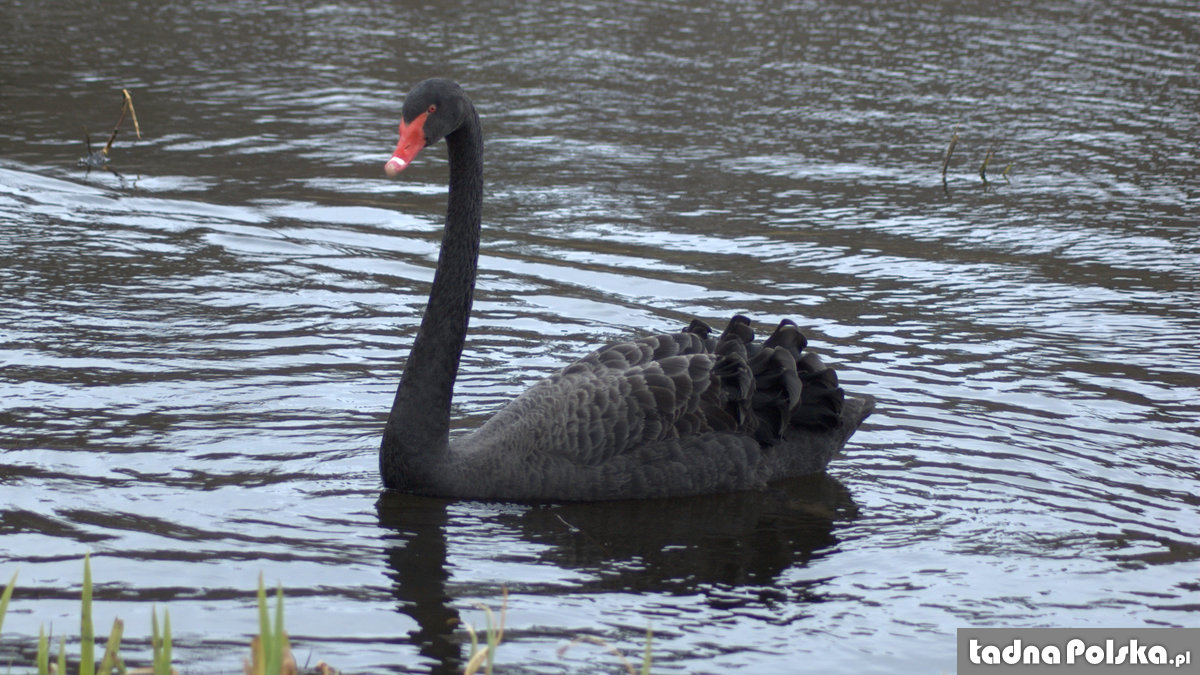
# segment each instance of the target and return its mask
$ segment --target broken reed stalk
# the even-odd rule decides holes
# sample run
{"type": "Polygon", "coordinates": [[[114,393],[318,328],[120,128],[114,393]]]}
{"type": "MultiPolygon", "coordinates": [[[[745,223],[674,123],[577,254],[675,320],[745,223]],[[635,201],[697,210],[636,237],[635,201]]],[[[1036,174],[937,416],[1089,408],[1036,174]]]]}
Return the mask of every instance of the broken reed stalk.
{"type": "Polygon", "coordinates": [[[558,649],[556,654],[561,658],[574,645],[585,642],[599,646],[616,656],[629,675],[649,675],[652,662],[652,630],[648,625],[646,635],[646,641],[643,653],[642,665],[640,670],[635,670],[634,665],[616,648],[601,638],[585,635],[574,638],[570,643],[558,649]]]}
{"type": "Polygon", "coordinates": [[[107,156],[113,144],[127,113],[129,114],[133,122],[137,139],[141,140],[140,130],[140,126],[137,119],[131,96],[128,89],[123,89],[123,101],[120,116],[102,152],[107,156]]]}
{"type": "Polygon", "coordinates": [[[135,130],[135,134],[138,140],[141,140],[140,127],[133,104],[131,95],[127,89],[122,89],[125,101],[125,105],[128,106],[129,111],[135,130]]]}
{"type": "Polygon", "coordinates": [[[587,635],[583,635],[572,639],[570,643],[558,649],[556,653],[560,658],[564,656],[567,651],[575,645],[586,642],[601,647],[618,659],[629,675],[637,675],[637,672],[632,664],[620,651],[603,639],[598,637],[587,635]]]}
{"type": "Polygon", "coordinates": [[[994,149],[989,149],[981,166],[979,174],[981,178],[984,182],[987,182],[987,178],[986,174],[987,168],[991,160],[994,155],[994,149]]]}
{"type": "Polygon", "coordinates": [[[943,160],[941,171],[942,176],[944,181],[946,175],[949,162],[952,154],[958,142],[958,134],[956,129],[953,134],[943,160]]]}

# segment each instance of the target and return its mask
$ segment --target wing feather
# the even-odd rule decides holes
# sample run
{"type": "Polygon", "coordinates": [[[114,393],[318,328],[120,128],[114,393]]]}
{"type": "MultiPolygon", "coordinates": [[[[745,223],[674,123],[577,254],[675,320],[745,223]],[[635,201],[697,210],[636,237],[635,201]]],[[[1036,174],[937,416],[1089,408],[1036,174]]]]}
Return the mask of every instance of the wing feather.
{"type": "Polygon", "coordinates": [[[586,465],[599,465],[621,455],[664,445],[660,441],[714,432],[742,432],[766,446],[781,442],[792,428],[826,428],[837,423],[843,397],[835,373],[811,352],[803,351],[808,343],[792,321],[784,320],[765,342],[755,342],[749,319],[739,315],[715,338],[709,326],[697,320],[680,333],[662,334],[605,346],[530,388],[486,423],[488,437],[509,434],[506,444],[516,452],[543,453],[586,465]]]}

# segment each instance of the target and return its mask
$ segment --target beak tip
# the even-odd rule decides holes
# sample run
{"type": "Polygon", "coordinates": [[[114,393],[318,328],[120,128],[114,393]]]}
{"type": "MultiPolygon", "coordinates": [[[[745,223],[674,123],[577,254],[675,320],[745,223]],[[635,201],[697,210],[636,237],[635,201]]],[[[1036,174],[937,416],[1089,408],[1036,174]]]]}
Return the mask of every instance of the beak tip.
{"type": "Polygon", "coordinates": [[[384,165],[384,171],[389,177],[393,177],[405,169],[407,165],[406,161],[398,157],[393,157],[384,165]]]}

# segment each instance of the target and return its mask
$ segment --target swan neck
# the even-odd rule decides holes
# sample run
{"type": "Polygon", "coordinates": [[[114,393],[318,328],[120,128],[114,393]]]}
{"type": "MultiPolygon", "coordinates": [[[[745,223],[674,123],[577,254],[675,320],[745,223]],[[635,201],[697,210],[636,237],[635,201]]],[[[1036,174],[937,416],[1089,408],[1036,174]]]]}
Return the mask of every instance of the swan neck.
{"type": "Polygon", "coordinates": [[[482,140],[478,117],[474,109],[468,105],[466,120],[458,129],[446,136],[450,173],[446,221],[436,270],[427,306],[403,374],[385,429],[380,460],[385,486],[398,489],[412,489],[428,483],[428,473],[448,450],[449,425],[453,388],[467,331],[477,267],[481,224],[482,188],[482,140]]]}

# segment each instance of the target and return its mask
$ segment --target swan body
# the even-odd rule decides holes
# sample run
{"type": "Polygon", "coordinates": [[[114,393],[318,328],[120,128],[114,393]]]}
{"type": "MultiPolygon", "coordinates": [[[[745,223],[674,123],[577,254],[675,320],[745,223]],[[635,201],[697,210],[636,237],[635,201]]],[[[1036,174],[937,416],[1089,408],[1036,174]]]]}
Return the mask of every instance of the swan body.
{"type": "Polygon", "coordinates": [[[386,424],[380,451],[381,474],[387,488],[434,496],[527,501],[568,501],[668,497],[758,489],[775,479],[821,472],[874,407],[870,396],[845,396],[835,373],[806,348],[806,340],[791,320],[784,320],[764,342],[755,342],[749,319],[736,315],[720,335],[698,319],[681,331],[605,346],[528,389],[475,431],[450,443],[449,424],[452,390],[467,329],[478,256],[482,197],[482,138],[475,109],[461,89],[449,80],[433,79],[418,84],[404,101],[399,143],[384,170],[391,176],[403,171],[421,149],[445,137],[450,158],[450,182],[446,226],[429,302],[386,424]]]}

